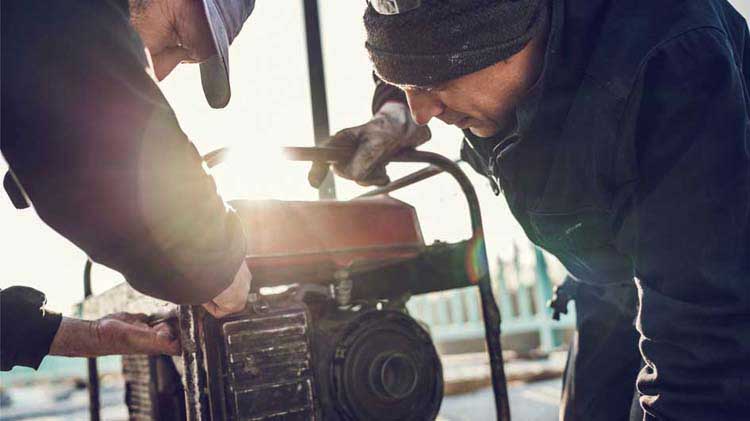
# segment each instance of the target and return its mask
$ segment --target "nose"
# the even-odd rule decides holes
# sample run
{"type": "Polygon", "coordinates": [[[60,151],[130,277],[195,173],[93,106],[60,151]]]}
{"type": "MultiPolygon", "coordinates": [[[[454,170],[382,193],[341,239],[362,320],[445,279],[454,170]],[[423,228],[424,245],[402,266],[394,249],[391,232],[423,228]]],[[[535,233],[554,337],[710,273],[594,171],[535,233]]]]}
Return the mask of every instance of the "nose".
{"type": "Polygon", "coordinates": [[[427,91],[415,89],[405,90],[407,99],[411,112],[412,117],[417,124],[424,125],[428,123],[431,118],[438,116],[444,112],[445,106],[435,94],[427,91]]]}

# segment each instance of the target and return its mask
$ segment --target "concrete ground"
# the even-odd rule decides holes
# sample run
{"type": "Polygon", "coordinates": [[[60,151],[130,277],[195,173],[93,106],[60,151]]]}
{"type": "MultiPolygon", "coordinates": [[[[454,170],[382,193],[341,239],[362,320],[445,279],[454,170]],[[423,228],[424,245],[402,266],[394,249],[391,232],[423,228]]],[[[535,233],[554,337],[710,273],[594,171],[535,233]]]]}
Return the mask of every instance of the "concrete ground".
{"type": "MultiPolygon", "coordinates": [[[[558,419],[559,400],[562,381],[558,378],[525,384],[519,384],[511,385],[509,389],[509,398],[512,419],[523,421],[554,421],[558,419]]],[[[484,388],[470,393],[445,397],[441,409],[438,421],[492,421],[496,420],[491,388],[484,388]]]]}
{"type": "MultiPolygon", "coordinates": [[[[514,421],[557,421],[558,402],[560,391],[560,379],[552,379],[525,384],[521,383],[511,385],[509,389],[511,412],[514,421]]],[[[482,388],[469,393],[446,396],[443,401],[438,421],[495,421],[495,416],[492,392],[491,388],[482,388]]],[[[54,421],[83,420],[88,419],[86,396],[85,391],[79,391],[67,402],[50,403],[33,406],[29,404],[25,409],[18,410],[0,409],[0,420],[7,421],[15,420],[54,421]]],[[[108,421],[127,421],[127,411],[122,402],[122,389],[113,388],[103,391],[102,419],[108,421]]]]}
{"type": "MultiPolygon", "coordinates": [[[[509,383],[509,395],[512,418],[517,421],[553,421],[557,419],[561,386],[560,375],[564,366],[564,353],[555,353],[544,359],[536,360],[509,359],[504,366],[509,383]]],[[[486,353],[465,354],[444,356],[443,363],[446,391],[439,417],[439,421],[484,421],[495,420],[493,395],[489,383],[489,368],[486,353]]],[[[11,387],[6,390],[14,402],[10,407],[0,408],[0,421],[32,420],[39,421],[87,420],[88,395],[85,389],[74,390],[63,386],[36,385],[28,387],[11,387]]],[[[103,388],[101,392],[102,419],[108,421],[127,421],[127,410],[123,402],[124,391],[121,384],[117,383],[103,388]]]]}

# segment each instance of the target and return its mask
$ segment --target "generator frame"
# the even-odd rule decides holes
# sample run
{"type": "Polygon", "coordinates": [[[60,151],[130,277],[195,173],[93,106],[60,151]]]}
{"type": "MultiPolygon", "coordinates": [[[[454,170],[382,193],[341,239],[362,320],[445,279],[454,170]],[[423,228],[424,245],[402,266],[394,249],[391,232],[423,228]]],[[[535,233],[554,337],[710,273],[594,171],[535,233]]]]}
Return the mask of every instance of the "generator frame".
{"type": "MultiPolygon", "coordinates": [[[[354,290],[357,295],[379,295],[387,292],[374,290],[381,282],[371,282],[377,277],[399,276],[407,293],[418,294],[476,285],[479,289],[497,418],[502,421],[510,420],[506,377],[504,372],[501,342],[501,316],[492,290],[480,208],[475,189],[458,164],[438,154],[420,151],[406,151],[393,158],[391,162],[414,163],[428,163],[426,167],[365,193],[357,198],[387,194],[445,172],[455,179],[464,194],[469,209],[472,231],[471,239],[452,244],[438,243],[428,246],[417,257],[382,268],[377,271],[351,274],[352,281],[359,287],[354,290]],[[453,266],[456,261],[464,262],[463,271],[457,272],[453,266]],[[423,279],[432,279],[428,285],[423,279]]],[[[186,397],[186,413],[188,421],[211,421],[209,396],[205,393],[207,381],[205,356],[200,342],[199,319],[200,306],[181,305],[179,309],[180,338],[182,342],[183,380],[186,397]]],[[[99,296],[87,298],[82,305],[86,316],[99,316],[112,311],[163,311],[164,307],[130,289],[115,292],[108,297],[99,296]]],[[[354,151],[340,148],[300,147],[286,147],[283,151],[289,160],[333,163],[348,160],[354,151]]],[[[98,419],[98,381],[95,361],[91,359],[89,365],[89,382],[92,420],[98,419]]],[[[213,166],[221,160],[225,153],[213,153],[206,157],[208,166],[213,166]]],[[[91,290],[90,264],[87,264],[84,288],[89,294],[91,290]]],[[[263,279],[255,279],[253,290],[276,285],[265,283],[263,279]]]]}
{"type": "MultiPolygon", "coordinates": [[[[359,197],[366,197],[390,193],[442,173],[447,173],[456,180],[465,196],[469,210],[473,236],[465,241],[453,244],[444,243],[428,246],[424,252],[414,259],[384,268],[385,273],[398,273],[405,277],[405,284],[410,285],[410,292],[416,294],[474,285],[479,288],[497,420],[510,421],[506,375],[504,371],[501,341],[501,317],[491,286],[480,208],[476,192],[467,176],[456,163],[438,154],[419,151],[407,151],[394,158],[390,162],[427,163],[427,167],[391,182],[385,186],[371,190],[359,197]],[[476,267],[467,269],[460,275],[442,265],[457,258],[469,262],[470,252],[476,267]],[[423,276],[429,274],[434,283],[423,284],[423,276]]],[[[182,345],[183,381],[185,389],[186,415],[188,421],[211,421],[209,396],[206,392],[206,360],[200,345],[198,315],[200,306],[179,306],[179,326],[182,345]]],[[[315,145],[321,145],[330,134],[317,0],[302,0],[304,10],[309,82],[315,145]]],[[[124,285],[97,296],[92,295],[91,282],[91,261],[87,261],[84,271],[84,295],[83,312],[85,316],[100,316],[107,311],[139,311],[143,312],[164,311],[168,305],[140,294],[124,285]]],[[[287,147],[284,152],[289,160],[334,163],[347,160],[354,151],[338,148],[312,147],[287,147]]],[[[88,383],[90,406],[90,420],[100,421],[99,382],[96,357],[88,360],[88,383]]],[[[335,199],[335,189],[332,177],[328,176],[319,189],[320,199],[335,199]]],[[[218,150],[203,158],[211,166],[221,161],[227,150],[218,150]]],[[[372,274],[364,273],[359,276],[360,284],[367,288],[377,284],[366,280],[373,278],[372,274]]]]}

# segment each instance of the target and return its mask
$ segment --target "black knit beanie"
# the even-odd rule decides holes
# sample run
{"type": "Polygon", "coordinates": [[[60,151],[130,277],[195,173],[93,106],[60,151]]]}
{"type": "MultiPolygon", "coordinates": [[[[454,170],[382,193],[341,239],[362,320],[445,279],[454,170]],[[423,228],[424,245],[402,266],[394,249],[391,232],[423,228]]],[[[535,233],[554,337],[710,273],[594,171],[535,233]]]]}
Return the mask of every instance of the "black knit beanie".
{"type": "Polygon", "coordinates": [[[378,76],[386,82],[397,85],[426,86],[433,85],[474,72],[506,59],[522,50],[530,40],[544,28],[547,13],[546,0],[422,0],[420,7],[400,14],[384,15],[377,12],[369,3],[364,16],[367,38],[366,46],[378,76]]]}

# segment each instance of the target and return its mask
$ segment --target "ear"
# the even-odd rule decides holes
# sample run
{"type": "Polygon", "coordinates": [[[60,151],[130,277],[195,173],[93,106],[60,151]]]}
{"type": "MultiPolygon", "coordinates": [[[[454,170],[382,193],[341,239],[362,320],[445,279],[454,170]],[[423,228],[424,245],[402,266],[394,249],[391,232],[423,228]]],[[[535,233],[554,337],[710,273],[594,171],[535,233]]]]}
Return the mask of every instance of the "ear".
{"type": "Polygon", "coordinates": [[[155,56],[152,56],[153,65],[155,74],[158,81],[162,80],[179,64],[183,61],[188,59],[188,51],[181,47],[171,47],[164,50],[159,54],[155,56]]]}
{"type": "Polygon", "coordinates": [[[202,1],[190,0],[169,0],[176,4],[174,25],[172,27],[175,32],[174,35],[177,43],[183,47],[187,52],[189,60],[195,62],[201,62],[206,60],[216,53],[212,36],[202,1]]]}

